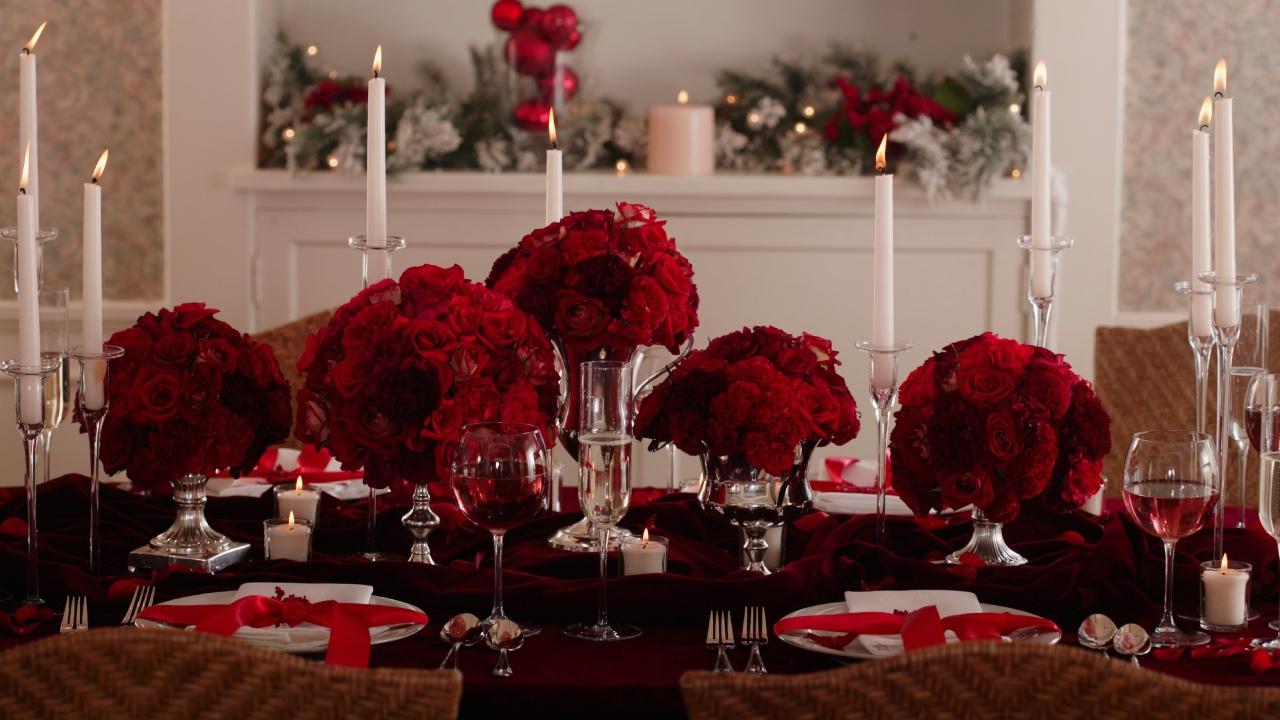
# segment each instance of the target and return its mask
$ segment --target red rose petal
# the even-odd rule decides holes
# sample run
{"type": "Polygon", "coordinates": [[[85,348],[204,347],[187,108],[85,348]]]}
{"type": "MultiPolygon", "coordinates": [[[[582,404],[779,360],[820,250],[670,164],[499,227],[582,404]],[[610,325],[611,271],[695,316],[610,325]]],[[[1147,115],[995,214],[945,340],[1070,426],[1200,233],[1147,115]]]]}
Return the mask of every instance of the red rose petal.
{"type": "Polygon", "coordinates": [[[1186,650],[1184,647],[1163,647],[1156,648],[1151,651],[1152,656],[1160,660],[1169,662],[1176,661],[1182,658],[1186,650]]]}
{"type": "Polygon", "coordinates": [[[1271,671],[1275,664],[1275,660],[1269,651],[1259,648],[1252,651],[1250,658],[1250,668],[1256,674],[1263,674],[1271,671]]]}

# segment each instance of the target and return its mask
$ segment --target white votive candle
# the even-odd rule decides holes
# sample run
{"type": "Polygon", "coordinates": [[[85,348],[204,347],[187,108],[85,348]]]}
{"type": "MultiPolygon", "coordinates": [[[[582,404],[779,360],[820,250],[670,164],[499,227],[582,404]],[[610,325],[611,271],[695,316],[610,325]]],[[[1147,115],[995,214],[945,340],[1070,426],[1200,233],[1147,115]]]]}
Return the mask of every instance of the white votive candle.
{"type": "Polygon", "coordinates": [[[1248,592],[1251,564],[1230,560],[1224,553],[1220,565],[1207,560],[1201,564],[1202,627],[1213,630],[1233,630],[1245,627],[1248,621],[1248,592]]]}
{"type": "Polygon", "coordinates": [[[625,538],[621,544],[621,550],[624,575],[637,575],[667,572],[668,539],[660,536],[650,536],[646,527],[640,539],[633,538],[625,538]]]}
{"type": "Polygon", "coordinates": [[[676,104],[650,106],[648,113],[648,148],[647,165],[649,172],[656,174],[681,175],[709,175],[715,172],[715,121],[713,108],[708,105],[690,104],[687,91],[681,90],[677,97],[676,104]]]}
{"type": "Polygon", "coordinates": [[[291,515],[287,520],[272,518],[264,521],[264,554],[267,560],[283,560],[308,561],[310,555],[312,531],[311,523],[305,520],[297,519],[291,515]]]}
{"type": "Polygon", "coordinates": [[[320,498],[320,493],[312,487],[304,485],[300,476],[294,486],[284,485],[277,485],[274,491],[276,507],[276,517],[282,519],[293,515],[298,518],[306,520],[314,526],[317,518],[317,509],[320,498]]]}

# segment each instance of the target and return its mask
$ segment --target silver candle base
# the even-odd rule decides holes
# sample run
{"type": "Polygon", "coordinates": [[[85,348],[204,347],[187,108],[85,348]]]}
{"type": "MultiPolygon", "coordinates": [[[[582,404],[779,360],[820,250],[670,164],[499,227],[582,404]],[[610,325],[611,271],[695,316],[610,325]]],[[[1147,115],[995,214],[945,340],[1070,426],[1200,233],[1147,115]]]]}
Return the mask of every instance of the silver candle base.
{"type": "Polygon", "coordinates": [[[174,522],[166,531],[153,538],[148,545],[134,550],[129,554],[128,565],[131,571],[144,568],[163,569],[175,564],[212,574],[249,557],[251,548],[247,543],[233,541],[209,526],[204,514],[204,507],[207,501],[206,490],[207,477],[191,474],[173,481],[173,496],[177,510],[174,522]]]}
{"type": "Polygon", "coordinates": [[[225,548],[196,555],[178,555],[148,546],[142,546],[130,552],[128,559],[128,568],[132,573],[142,569],[165,569],[172,565],[181,565],[206,574],[214,574],[230,566],[248,559],[251,553],[251,547],[248,543],[228,541],[225,548]]]}

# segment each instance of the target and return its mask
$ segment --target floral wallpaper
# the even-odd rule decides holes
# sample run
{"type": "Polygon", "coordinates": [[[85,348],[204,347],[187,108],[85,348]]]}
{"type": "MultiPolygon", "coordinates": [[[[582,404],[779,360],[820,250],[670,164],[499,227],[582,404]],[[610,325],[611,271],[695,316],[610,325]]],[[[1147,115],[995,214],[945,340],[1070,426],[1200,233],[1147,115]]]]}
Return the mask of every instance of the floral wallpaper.
{"type": "MultiPolygon", "coordinates": [[[[8,187],[10,198],[16,193],[21,160],[17,145],[18,53],[42,21],[50,21],[37,45],[41,216],[42,225],[59,229],[59,240],[46,248],[46,286],[66,285],[78,297],[81,283],[82,184],[88,180],[104,146],[110,149],[110,159],[103,180],[103,234],[104,296],[113,299],[151,299],[163,297],[163,211],[161,116],[161,0],[77,0],[73,2],[26,0],[0,0],[0,17],[4,18],[0,41],[0,95],[7,110],[0,137],[0,188],[8,187]]],[[[11,225],[16,221],[13,201],[0,201],[0,224],[11,225]]],[[[0,252],[0,278],[12,273],[12,252],[0,252]]]]}
{"type": "Polygon", "coordinates": [[[1280,148],[1280,127],[1274,119],[1280,103],[1280,43],[1280,4],[1272,0],[1179,0],[1129,0],[1122,210],[1120,308],[1135,311],[1181,308],[1181,299],[1171,290],[1174,281],[1190,278],[1190,236],[1191,136],[1203,98],[1212,93],[1213,67],[1220,56],[1228,60],[1228,91],[1233,98],[1238,270],[1259,273],[1263,282],[1252,292],[1280,303],[1280,234],[1280,163],[1275,162],[1280,148]]]}

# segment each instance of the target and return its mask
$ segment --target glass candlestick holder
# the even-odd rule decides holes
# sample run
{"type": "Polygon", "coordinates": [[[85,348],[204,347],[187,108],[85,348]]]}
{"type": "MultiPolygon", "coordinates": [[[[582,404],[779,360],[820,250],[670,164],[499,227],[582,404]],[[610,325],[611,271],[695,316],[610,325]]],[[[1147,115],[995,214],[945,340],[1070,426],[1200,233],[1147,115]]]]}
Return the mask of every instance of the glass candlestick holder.
{"type": "Polygon", "coordinates": [[[26,596],[23,602],[28,605],[44,605],[39,593],[37,509],[38,449],[40,435],[45,422],[44,383],[58,369],[58,363],[43,357],[38,365],[23,364],[17,360],[10,360],[0,363],[0,370],[12,378],[15,385],[15,419],[23,442],[24,477],[27,505],[27,545],[26,596]]]}
{"type": "Polygon", "coordinates": [[[1073,244],[1072,238],[1061,236],[1050,236],[1047,246],[1036,245],[1030,235],[1022,235],[1017,238],[1017,245],[1028,252],[1029,269],[1027,273],[1027,297],[1032,311],[1033,344],[1042,347],[1047,347],[1050,320],[1056,292],[1059,258],[1061,252],[1071,248],[1073,244]]]}
{"type": "Polygon", "coordinates": [[[1188,341],[1193,352],[1196,386],[1196,431],[1207,433],[1207,377],[1210,360],[1215,345],[1212,320],[1213,290],[1187,281],[1181,281],[1174,284],[1175,291],[1187,298],[1189,307],[1188,330],[1188,341]]]}
{"type": "Polygon", "coordinates": [[[356,235],[349,238],[348,243],[349,247],[360,251],[362,259],[362,287],[366,288],[384,279],[393,278],[392,254],[406,247],[406,242],[403,237],[387,235],[383,245],[371,244],[365,235],[356,235]]]}
{"type": "Polygon", "coordinates": [[[886,509],[889,424],[896,401],[898,389],[897,359],[899,355],[912,347],[911,343],[900,341],[887,345],[879,345],[864,339],[856,343],[857,349],[867,353],[869,358],[869,392],[877,423],[877,472],[875,484],[876,502],[875,543],[883,545],[886,509]]]}
{"type": "Polygon", "coordinates": [[[100,497],[99,465],[102,424],[109,411],[109,362],[123,356],[124,350],[119,346],[104,345],[99,353],[79,346],[72,349],[69,355],[78,361],[79,383],[77,397],[77,405],[82,417],[89,447],[90,498],[89,517],[89,552],[91,572],[96,576],[101,576],[100,497]]]}
{"type": "MultiPolygon", "coordinates": [[[[44,286],[44,274],[43,251],[45,244],[58,238],[58,230],[51,228],[42,228],[36,233],[37,259],[37,283],[40,288],[44,286]]],[[[0,237],[7,239],[13,244],[14,260],[13,266],[14,270],[14,285],[15,293],[19,291],[18,266],[17,256],[18,252],[18,227],[5,227],[0,229],[0,237]]]]}
{"type": "Polygon", "coordinates": [[[1231,401],[1232,365],[1234,348],[1239,338],[1241,321],[1240,310],[1244,286],[1257,282],[1257,274],[1221,274],[1210,272],[1199,275],[1199,279],[1211,286],[1213,293],[1213,326],[1215,346],[1217,353],[1217,417],[1216,434],[1219,468],[1215,484],[1219,497],[1214,509],[1213,552],[1210,560],[1219,560],[1223,554],[1223,536],[1225,525],[1225,488],[1230,446],[1230,428],[1233,410],[1231,401]]]}

